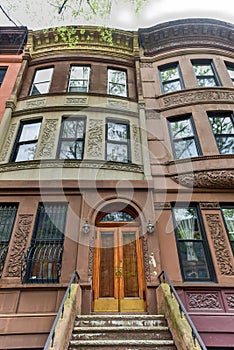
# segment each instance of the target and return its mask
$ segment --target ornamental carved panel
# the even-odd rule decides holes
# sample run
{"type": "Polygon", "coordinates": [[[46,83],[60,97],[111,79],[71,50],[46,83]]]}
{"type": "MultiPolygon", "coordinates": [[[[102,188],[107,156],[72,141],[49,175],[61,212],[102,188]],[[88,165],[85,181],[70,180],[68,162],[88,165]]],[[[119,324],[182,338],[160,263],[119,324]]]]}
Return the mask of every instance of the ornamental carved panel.
{"type": "Polygon", "coordinates": [[[209,210],[220,209],[219,203],[217,202],[201,202],[200,204],[200,208],[203,210],[209,210]]]}
{"type": "Polygon", "coordinates": [[[143,251],[144,265],[145,278],[147,282],[151,282],[150,264],[148,248],[148,244],[147,239],[143,234],[142,239],[142,247],[143,251]]]}
{"type": "Polygon", "coordinates": [[[39,147],[38,156],[40,158],[49,158],[53,156],[53,152],[55,145],[55,138],[56,128],[58,123],[58,119],[47,119],[44,124],[42,135],[39,147]]]}
{"type": "Polygon", "coordinates": [[[23,254],[26,249],[29,235],[31,231],[31,228],[33,219],[33,215],[27,215],[21,214],[23,215],[19,215],[18,226],[15,233],[13,241],[8,264],[6,274],[7,277],[21,277],[21,270],[22,258],[23,254]]]}
{"type": "Polygon", "coordinates": [[[104,144],[104,125],[102,120],[90,119],[89,123],[88,132],[89,138],[88,136],[87,156],[93,158],[97,159],[101,159],[102,157],[102,147],[104,144]]]}
{"type": "Polygon", "coordinates": [[[206,310],[218,310],[216,309],[222,310],[222,308],[220,304],[219,295],[218,293],[192,293],[186,292],[187,297],[187,301],[189,309],[192,310],[196,309],[199,310],[205,309],[206,310]]]}
{"type": "Polygon", "coordinates": [[[230,309],[234,309],[234,295],[228,295],[230,296],[226,296],[226,301],[229,308],[230,309]]]}
{"type": "Polygon", "coordinates": [[[137,162],[141,162],[141,153],[140,140],[139,129],[137,125],[132,125],[133,142],[134,156],[135,161],[137,162]]]}
{"type": "Polygon", "coordinates": [[[154,209],[157,210],[171,210],[171,203],[169,202],[155,202],[154,205],[154,209]]]}
{"type": "Polygon", "coordinates": [[[220,217],[218,214],[206,214],[206,218],[213,244],[215,252],[216,257],[220,271],[222,275],[234,275],[234,273],[232,263],[232,258],[230,254],[230,252],[227,246],[225,237],[226,233],[225,233],[221,224],[220,217]]]}
{"type": "Polygon", "coordinates": [[[203,171],[191,173],[182,174],[170,177],[176,182],[182,185],[187,187],[202,188],[233,188],[234,186],[234,170],[213,170],[211,171],[203,171]]]}
{"type": "Polygon", "coordinates": [[[16,127],[16,124],[12,124],[10,127],[5,144],[4,144],[0,159],[1,163],[2,162],[6,161],[6,158],[9,151],[10,148],[11,150],[11,145],[14,135],[16,127]]]}

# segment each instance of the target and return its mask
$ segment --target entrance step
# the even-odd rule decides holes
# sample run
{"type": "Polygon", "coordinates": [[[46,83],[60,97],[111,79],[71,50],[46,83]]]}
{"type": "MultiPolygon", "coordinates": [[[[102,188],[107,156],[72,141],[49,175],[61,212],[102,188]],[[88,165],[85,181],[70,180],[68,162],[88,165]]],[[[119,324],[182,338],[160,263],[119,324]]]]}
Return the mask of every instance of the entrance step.
{"type": "Polygon", "coordinates": [[[75,322],[73,331],[68,350],[85,349],[83,350],[91,349],[108,350],[106,349],[117,350],[141,350],[145,349],[164,350],[176,350],[171,334],[168,328],[164,315],[148,315],[138,314],[130,315],[119,314],[117,315],[87,315],[77,316],[75,322]]]}

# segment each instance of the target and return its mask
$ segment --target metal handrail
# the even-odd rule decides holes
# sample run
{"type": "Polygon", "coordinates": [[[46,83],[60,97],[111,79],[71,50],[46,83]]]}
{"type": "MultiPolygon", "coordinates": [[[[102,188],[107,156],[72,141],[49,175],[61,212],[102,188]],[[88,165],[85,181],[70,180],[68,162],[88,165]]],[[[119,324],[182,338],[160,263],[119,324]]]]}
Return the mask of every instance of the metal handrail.
{"type": "Polygon", "coordinates": [[[70,297],[71,286],[75,279],[77,279],[78,282],[80,278],[78,272],[76,271],[75,270],[71,278],[68,286],[66,291],[59,308],[58,312],[54,321],[51,329],[44,347],[43,350],[47,350],[54,345],[55,329],[59,320],[61,314],[61,318],[63,318],[64,309],[64,305],[67,298],[68,297],[70,297]]]}
{"type": "Polygon", "coordinates": [[[194,342],[195,347],[196,345],[196,339],[202,350],[207,350],[207,349],[196,328],[187,311],[184,306],[169,277],[167,273],[163,270],[159,275],[158,277],[160,284],[162,283],[161,278],[162,275],[165,283],[165,278],[169,284],[171,296],[173,293],[179,305],[179,310],[182,318],[183,313],[185,317],[190,326],[193,340],[194,342]]]}

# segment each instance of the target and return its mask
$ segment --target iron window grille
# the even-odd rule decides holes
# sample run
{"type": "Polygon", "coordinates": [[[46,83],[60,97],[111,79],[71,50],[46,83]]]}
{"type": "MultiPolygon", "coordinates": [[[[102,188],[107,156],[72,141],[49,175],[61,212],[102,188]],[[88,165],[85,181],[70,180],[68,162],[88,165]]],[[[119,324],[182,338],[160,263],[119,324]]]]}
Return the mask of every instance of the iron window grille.
{"type": "Polygon", "coordinates": [[[18,207],[17,204],[5,204],[5,203],[0,205],[0,277],[2,274],[2,270],[3,272],[4,265],[8,250],[13,228],[18,207]]]}
{"type": "Polygon", "coordinates": [[[64,238],[67,210],[67,203],[41,203],[38,208],[37,215],[30,247],[27,252],[24,261],[22,269],[23,273],[23,283],[58,283],[61,271],[64,238]]]}
{"type": "Polygon", "coordinates": [[[223,205],[221,206],[221,210],[226,229],[231,247],[234,256],[234,206],[229,204],[230,205],[223,205]]]}
{"type": "Polygon", "coordinates": [[[200,144],[199,143],[195,128],[193,121],[192,116],[188,116],[178,117],[169,119],[169,127],[172,144],[173,153],[175,159],[179,159],[195,157],[201,154],[200,144]]]}
{"type": "Polygon", "coordinates": [[[51,82],[54,68],[51,67],[49,68],[40,69],[36,70],[34,78],[30,91],[30,96],[32,95],[45,94],[49,92],[51,82]]]}
{"type": "Polygon", "coordinates": [[[86,66],[72,66],[70,71],[70,75],[68,87],[68,92],[88,92],[89,88],[89,87],[90,67],[86,66]]]}
{"type": "Polygon", "coordinates": [[[229,74],[230,78],[231,79],[233,84],[234,84],[234,64],[227,62],[225,62],[227,70],[229,74]]]}
{"type": "Polygon", "coordinates": [[[178,204],[172,208],[178,252],[182,276],[184,281],[189,281],[193,282],[198,281],[215,281],[215,274],[207,241],[200,213],[196,205],[184,206],[178,206],[178,204]]]}
{"type": "Polygon", "coordinates": [[[195,76],[199,87],[210,87],[219,86],[220,84],[218,77],[213,64],[211,60],[193,60],[192,63],[195,76]]]}
{"type": "Polygon", "coordinates": [[[62,122],[60,137],[58,151],[58,158],[63,159],[83,159],[85,136],[86,121],[85,118],[75,117],[71,117],[67,118],[64,118],[62,122]]]}
{"type": "Polygon", "coordinates": [[[11,161],[17,162],[22,161],[29,161],[34,159],[35,154],[39,135],[41,125],[41,121],[39,120],[35,120],[33,121],[21,122],[16,140],[12,154],[11,159],[11,161]]]}
{"type": "Polygon", "coordinates": [[[163,93],[167,93],[171,92],[178,91],[184,88],[184,86],[181,74],[180,68],[178,63],[174,63],[174,64],[165,65],[160,67],[159,68],[160,79],[162,91],[163,93]]]}
{"type": "Polygon", "coordinates": [[[130,162],[130,146],[129,141],[130,137],[129,128],[129,124],[127,123],[108,120],[106,124],[106,161],[121,162],[126,163],[130,162]]]}
{"type": "Polygon", "coordinates": [[[0,67],[0,88],[2,84],[7,70],[7,67],[0,67]]]}
{"type": "Polygon", "coordinates": [[[209,120],[217,145],[220,154],[234,154],[234,117],[232,113],[224,112],[217,112],[211,113],[213,112],[209,113],[208,114],[209,120]]]}
{"type": "Polygon", "coordinates": [[[127,75],[126,71],[122,70],[110,69],[108,69],[108,78],[107,93],[113,95],[127,97],[127,75]]]}

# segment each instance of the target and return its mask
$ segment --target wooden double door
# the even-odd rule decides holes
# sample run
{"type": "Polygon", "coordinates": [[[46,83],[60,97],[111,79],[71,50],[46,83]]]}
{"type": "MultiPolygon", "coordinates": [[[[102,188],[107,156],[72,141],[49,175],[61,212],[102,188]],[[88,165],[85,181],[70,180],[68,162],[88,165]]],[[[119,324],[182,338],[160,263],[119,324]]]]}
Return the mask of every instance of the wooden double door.
{"type": "Polygon", "coordinates": [[[93,305],[94,312],[141,312],[145,311],[145,286],[142,247],[141,240],[139,236],[139,232],[137,227],[117,227],[113,228],[98,228],[96,235],[95,246],[93,285],[93,292],[94,296],[93,305]]]}

